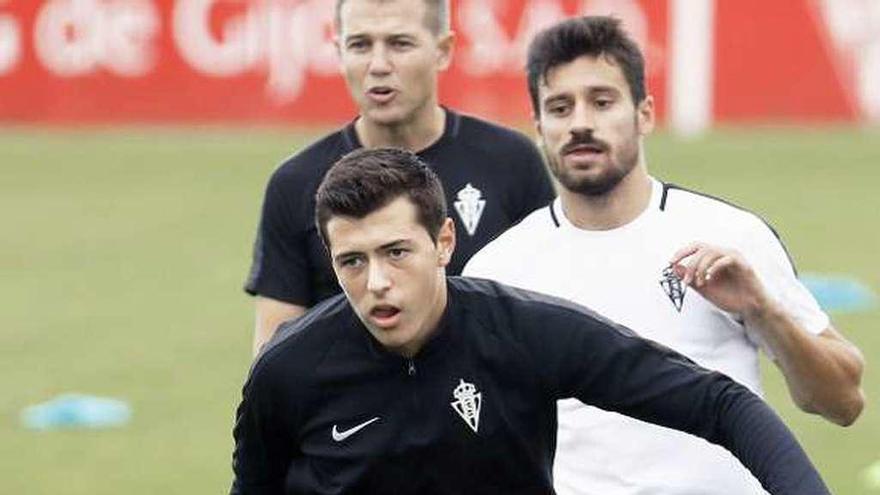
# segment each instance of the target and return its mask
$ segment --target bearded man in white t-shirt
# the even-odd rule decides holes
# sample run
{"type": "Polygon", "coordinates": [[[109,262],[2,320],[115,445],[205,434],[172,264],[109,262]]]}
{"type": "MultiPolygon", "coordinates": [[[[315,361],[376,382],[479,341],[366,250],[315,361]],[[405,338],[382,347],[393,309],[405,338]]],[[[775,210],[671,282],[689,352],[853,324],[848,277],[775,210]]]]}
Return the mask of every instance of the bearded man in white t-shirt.
{"type": "MultiPolygon", "coordinates": [[[[654,99],[645,92],[643,55],[614,18],[584,17],[565,21],[538,34],[529,48],[527,72],[537,128],[550,168],[559,183],[559,196],[550,206],[536,211],[479,252],[465,268],[464,275],[484,277],[562,297],[586,305],[656,341],[680,351],[703,366],[723,372],[761,394],[757,349],[764,349],[783,373],[792,399],[802,409],[844,426],[853,423],[865,406],[860,384],[864,361],[858,349],[837,332],[811,295],[798,280],[789,256],[773,230],[758,217],[721,200],[658,181],[648,174],[641,140],[654,129],[654,99]]],[[[574,400],[559,403],[559,432],[554,473],[556,490],[561,494],[739,495],[765,492],[731,455],[701,440],[584,405],[574,400]]]]}

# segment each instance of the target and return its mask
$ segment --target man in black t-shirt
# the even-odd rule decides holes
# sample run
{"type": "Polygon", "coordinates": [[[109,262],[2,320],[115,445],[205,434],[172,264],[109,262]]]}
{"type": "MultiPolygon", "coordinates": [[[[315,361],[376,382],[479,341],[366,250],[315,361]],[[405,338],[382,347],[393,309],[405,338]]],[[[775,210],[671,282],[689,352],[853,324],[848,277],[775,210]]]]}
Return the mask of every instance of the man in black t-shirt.
{"type": "Polygon", "coordinates": [[[244,290],[257,297],[254,348],[255,352],[269,339],[280,322],[297,317],[319,301],[341,292],[313,224],[314,196],[318,184],[331,164],[352,149],[388,146],[412,150],[432,166],[442,180],[459,237],[459,246],[448,270],[457,275],[471,255],[497,235],[535,209],[548,203],[555,195],[538,151],[526,137],[514,131],[440,107],[437,96],[437,74],[449,66],[454,38],[449,29],[449,6],[445,0],[336,0],[337,45],[348,88],[359,109],[359,116],[344,128],[316,142],[287,160],[272,176],[267,187],[251,268],[244,290]]]}

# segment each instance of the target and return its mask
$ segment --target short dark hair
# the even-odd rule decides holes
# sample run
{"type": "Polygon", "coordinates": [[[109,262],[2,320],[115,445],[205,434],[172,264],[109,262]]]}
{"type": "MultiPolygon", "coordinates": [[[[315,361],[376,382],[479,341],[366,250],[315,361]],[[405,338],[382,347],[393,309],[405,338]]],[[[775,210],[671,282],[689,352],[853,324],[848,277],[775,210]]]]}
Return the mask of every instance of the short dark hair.
{"type": "Polygon", "coordinates": [[[549,71],[560,65],[569,63],[582,56],[609,58],[620,67],[628,84],[634,104],[640,104],[646,97],[645,80],[645,65],[643,56],[638,46],[622,28],[620,20],[613,17],[603,16],[585,16],[565,20],[538,33],[529,45],[526,68],[529,88],[535,117],[540,116],[539,85],[544,82],[549,71]]]}
{"type": "Polygon", "coordinates": [[[325,247],[330,248],[325,225],[334,216],[345,216],[363,218],[402,196],[407,197],[417,209],[417,220],[427,231],[432,240],[436,242],[440,230],[447,216],[447,208],[445,196],[440,180],[430,167],[412,152],[394,148],[358,149],[342,157],[330,169],[319,186],[316,195],[315,221],[325,247]]]}
{"type": "MultiPolygon", "coordinates": [[[[424,23],[431,33],[436,36],[448,33],[450,29],[450,11],[449,0],[422,0],[426,7],[424,23]]],[[[342,26],[341,17],[341,11],[344,4],[347,0],[336,0],[335,5],[335,24],[337,31],[341,31],[342,26]]],[[[378,3],[387,2],[393,0],[372,0],[378,3]]]]}

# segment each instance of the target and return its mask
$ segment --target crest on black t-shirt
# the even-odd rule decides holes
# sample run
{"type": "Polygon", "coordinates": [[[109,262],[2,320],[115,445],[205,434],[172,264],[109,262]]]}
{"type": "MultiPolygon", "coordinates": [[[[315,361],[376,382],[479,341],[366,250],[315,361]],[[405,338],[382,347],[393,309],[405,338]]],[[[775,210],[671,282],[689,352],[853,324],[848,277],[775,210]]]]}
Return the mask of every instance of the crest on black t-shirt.
{"type": "Polygon", "coordinates": [[[474,236],[480,220],[486,204],[486,202],[482,197],[482,192],[469,183],[456,194],[457,200],[453,203],[466,230],[470,236],[474,236]]]}
{"type": "Polygon", "coordinates": [[[672,266],[668,266],[663,270],[661,279],[659,282],[664,291],[678,312],[681,312],[686,290],[686,286],[683,285],[681,280],[675,272],[672,266]]]}
{"type": "Polygon", "coordinates": [[[476,433],[478,432],[481,407],[482,403],[482,394],[477,390],[475,385],[460,379],[460,381],[453,391],[454,402],[449,403],[452,407],[471,429],[476,433]]]}

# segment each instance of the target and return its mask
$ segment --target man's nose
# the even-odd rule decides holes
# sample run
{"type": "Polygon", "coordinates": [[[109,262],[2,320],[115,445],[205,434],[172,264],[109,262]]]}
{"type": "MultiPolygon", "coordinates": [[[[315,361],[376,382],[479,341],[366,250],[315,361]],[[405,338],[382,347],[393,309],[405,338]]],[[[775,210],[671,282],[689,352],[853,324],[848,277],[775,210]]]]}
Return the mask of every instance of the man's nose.
{"type": "Polygon", "coordinates": [[[369,65],[369,72],[372,74],[386,74],[392,71],[393,66],[387,49],[384,44],[378,43],[373,49],[369,65]]]}
{"type": "Polygon", "coordinates": [[[572,134],[595,131],[596,125],[596,113],[584,102],[578,102],[575,106],[573,112],[571,130],[572,134]]]}
{"type": "Polygon", "coordinates": [[[384,292],[391,287],[391,279],[388,274],[385,266],[381,263],[377,263],[370,263],[368,271],[367,289],[371,292],[378,293],[384,292]]]}

